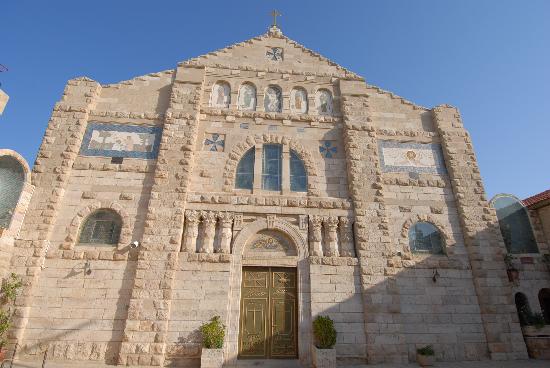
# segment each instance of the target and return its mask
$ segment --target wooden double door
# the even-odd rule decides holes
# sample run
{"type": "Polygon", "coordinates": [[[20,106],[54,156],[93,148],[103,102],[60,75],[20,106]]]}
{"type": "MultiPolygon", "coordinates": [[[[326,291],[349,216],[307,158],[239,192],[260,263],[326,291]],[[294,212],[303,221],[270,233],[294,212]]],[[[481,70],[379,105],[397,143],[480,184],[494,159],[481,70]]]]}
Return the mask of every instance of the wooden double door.
{"type": "Polygon", "coordinates": [[[242,280],[240,314],[239,351],[239,358],[264,359],[274,359],[279,358],[288,359],[297,358],[297,322],[298,318],[297,299],[297,275],[296,268],[256,267],[243,267],[242,280]]]}

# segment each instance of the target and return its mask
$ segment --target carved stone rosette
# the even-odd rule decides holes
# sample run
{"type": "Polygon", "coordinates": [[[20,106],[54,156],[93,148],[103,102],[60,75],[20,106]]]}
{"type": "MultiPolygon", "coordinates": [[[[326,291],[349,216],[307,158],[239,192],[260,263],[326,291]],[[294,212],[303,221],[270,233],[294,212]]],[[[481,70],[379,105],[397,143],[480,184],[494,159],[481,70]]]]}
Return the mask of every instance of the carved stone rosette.
{"type": "Polygon", "coordinates": [[[338,246],[338,242],[337,229],[339,221],[338,222],[338,217],[334,216],[328,216],[323,219],[323,222],[325,230],[325,256],[334,257],[339,257],[338,246]]]}
{"type": "Polygon", "coordinates": [[[310,222],[310,255],[315,256],[323,256],[322,241],[322,226],[323,218],[320,216],[310,216],[309,220],[310,222]]]}
{"type": "Polygon", "coordinates": [[[198,227],[200,220],[200,216],[199,212],[194,210],[190,210],[185,212],[185,221],[186,225],[184,237],[183,242],[183,250],[190,253],[196,253],[196,244],[199,233],[198,227]]]}
{"type": "Polygon", "coordinates": [[[219,253],[230,254],[230,249],[232,237],[232,228],[234,216],[233,213],[227,212],[221,212],[217,214],[221,226],[220,241],[220,248],[216,250],[219,253]]]}
{"type": "Polygon", "coordinates": [[[340,244],[340,256],[347,257],[355,257],[355,253],[353,241],[353,229],[352,225],[354,221],[348,217],[340,217],[339,220],[340,244]]]}
{"type": "Polygon", "coordinates": [[[202,253],[213,253],[214,249],[214,243],[216,227],[217,219],[216,213],[212,211],[201,211],[201,216],[203,224],[203,236],[201,246],[199,252],[202,253]]]}

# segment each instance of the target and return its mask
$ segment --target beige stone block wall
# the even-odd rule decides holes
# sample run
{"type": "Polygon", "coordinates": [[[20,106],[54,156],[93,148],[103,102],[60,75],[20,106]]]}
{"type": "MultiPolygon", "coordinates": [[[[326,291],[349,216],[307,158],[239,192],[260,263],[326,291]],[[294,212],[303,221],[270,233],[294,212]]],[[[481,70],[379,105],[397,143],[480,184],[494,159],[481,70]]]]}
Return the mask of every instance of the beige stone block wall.
{"type": "MultiPolygon", "coordinates": [[[[174,284],[172,291],[172,302],[168,324],[166,353],[167,364],[177,366],[200,366],[201,340],[199,328],[202,324],[207,322],[216,315],[221,317],[222,322],[228,325],[229,292],[230,268],[228,256],[225,262],[199,261],[197,254],[182,254],[182,261],[175,273],[174,284]]],[[[211,260],[218,261],[219,255],[211,255],[211,260]]]]}
{"type": "Polygon", "coordinates": [[[334,321],[337,332],[337,342],[335,347],[338,361],[347,363],[364,361],[366,357],[366,345],[364,308],[362,299],[360,270],[355,261],[356,265],[332,265],[310,264],[311,292],[311,307],[312,319],[319,315],[328,316],[334,321]]]}
{"type": "Polygon", "coordinates": [[[20,351],[21,357],[29,356],[35,359],[41,359],[44,351],[48,349],[48,360],[89,360],[115,364],[123,337],[124,324],[127,318],[128,305],[135,274],[135,261],[125,261],[89,260],[91,274],[86,274],[85,259],[71,260],[56,258],[48,258],[45,263],[43,270],[34,290],[30,313],[25,333],[25,339],[20,351]]]}
{"type": "Polygon", "coordinates": [[[122,82],[102,86],[102,90],[100,95],[97,100],[96,112],[107,112],[111,114],[118,113],[119,117],[124,117],[124,114],[131,114],[137,116],[141,115],[150,118],[156,115],[164,113],[168,107],[174,70],[168,70],[163,72],[153,73],[122,82]]]}

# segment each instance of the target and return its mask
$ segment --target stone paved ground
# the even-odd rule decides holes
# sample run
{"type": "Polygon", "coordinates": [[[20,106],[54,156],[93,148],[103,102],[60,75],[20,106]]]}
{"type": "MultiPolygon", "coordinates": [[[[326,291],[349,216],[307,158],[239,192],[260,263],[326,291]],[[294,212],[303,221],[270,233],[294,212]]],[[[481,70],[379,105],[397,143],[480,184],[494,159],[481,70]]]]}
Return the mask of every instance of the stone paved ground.
{"type": "MultiPolygon", "coordinates": [[[[437,362],[433,368],[550,368],[550,361],[538,360],[525,360],[523,361],[489,361],[467,362],[437,362]]],[[[102,368],[115,367],[106,365],[87,362],[59,363],[54,362],[47,362],[45,368],[70,368],[74,367],[83,368],[102,368]]],[[[383,364],[381,365],[369,365],[338,367],[341,368],[413,368],[419,366],[416,364],[383,364]]],[[[41,368],[41,362],[18,362],[13,364],[13,368],[41,368]]],[[[277,367],[276,365],[263,366],[272,368],[277,367]]],[[[3,368],[9,367],[9,364],[5,364],[3,368]]],[[[285,368],[284,366],[280,366],[281,368],[285,368]]]]}

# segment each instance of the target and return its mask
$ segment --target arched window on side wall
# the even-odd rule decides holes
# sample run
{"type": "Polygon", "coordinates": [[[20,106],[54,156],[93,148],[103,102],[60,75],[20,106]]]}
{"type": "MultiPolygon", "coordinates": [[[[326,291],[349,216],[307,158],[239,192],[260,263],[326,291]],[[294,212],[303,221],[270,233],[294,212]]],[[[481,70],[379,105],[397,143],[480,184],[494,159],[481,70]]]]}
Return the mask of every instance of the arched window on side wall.
{"type": "Polygon", "coordinates": [[[544,288],[539,291],[538,296],[539,301],[542,313],[544,317],[545,323],[550,326],[550,289],[548,288],[544,288]]]}
{"type": "Polygon", "coordinates": [[[528,212],[521,202],[516,198],[510,195],[498,195],[491,201],[496,211],[500,228],[508,252],[515,254],[528,253],[538,253],[538,249],[530,222],[528,212]]]}
{"type": "Polygon", "coordinates": [[[238,189],[253,189],[254,175],[255,149],[256,148],[252,148],[243,155],[237,166],[235,186],[238,189]]]}
{"type": "Polygon", "coordinates": [[[8,229],[10,226],[12,218],[20,197],[24,185],[25,177],[25,172],[23,167],[19,161],[13,157],[6,155],[4,156],[0,156],[0,228],[8,229]]]}
{"type": "Polygon", "coordinates": [[[432,224],[428,222],[417,222],[410,227],[409,232],[409,244],[412,252],[423,253],[440,254],[444,253],[442,238],[440,231],[432,224]]]}
{"type": "Polygon", "coordinates": [[[527,297],[522,292],[517,292],[515,295],[515,303],[520,325],[524,326],[529,324],[530,320],[531,312],[527,297]]]}
{"type": "Polygon", "coordinates": [[[117,245],[119,241],[122,224],[122,220],[119,214],[111,210],[105,209],[99,209],[88,216],[84,222],[81,229],[79,239],[79,244],[104,245],[117,245]]]}
{"type": "Polygon", "coordinates": [[[291,150],[290,153],[290,190],[296,192],[307,192],[307,175],[303,161],[299,157],[295,151],[291,150]]]}

